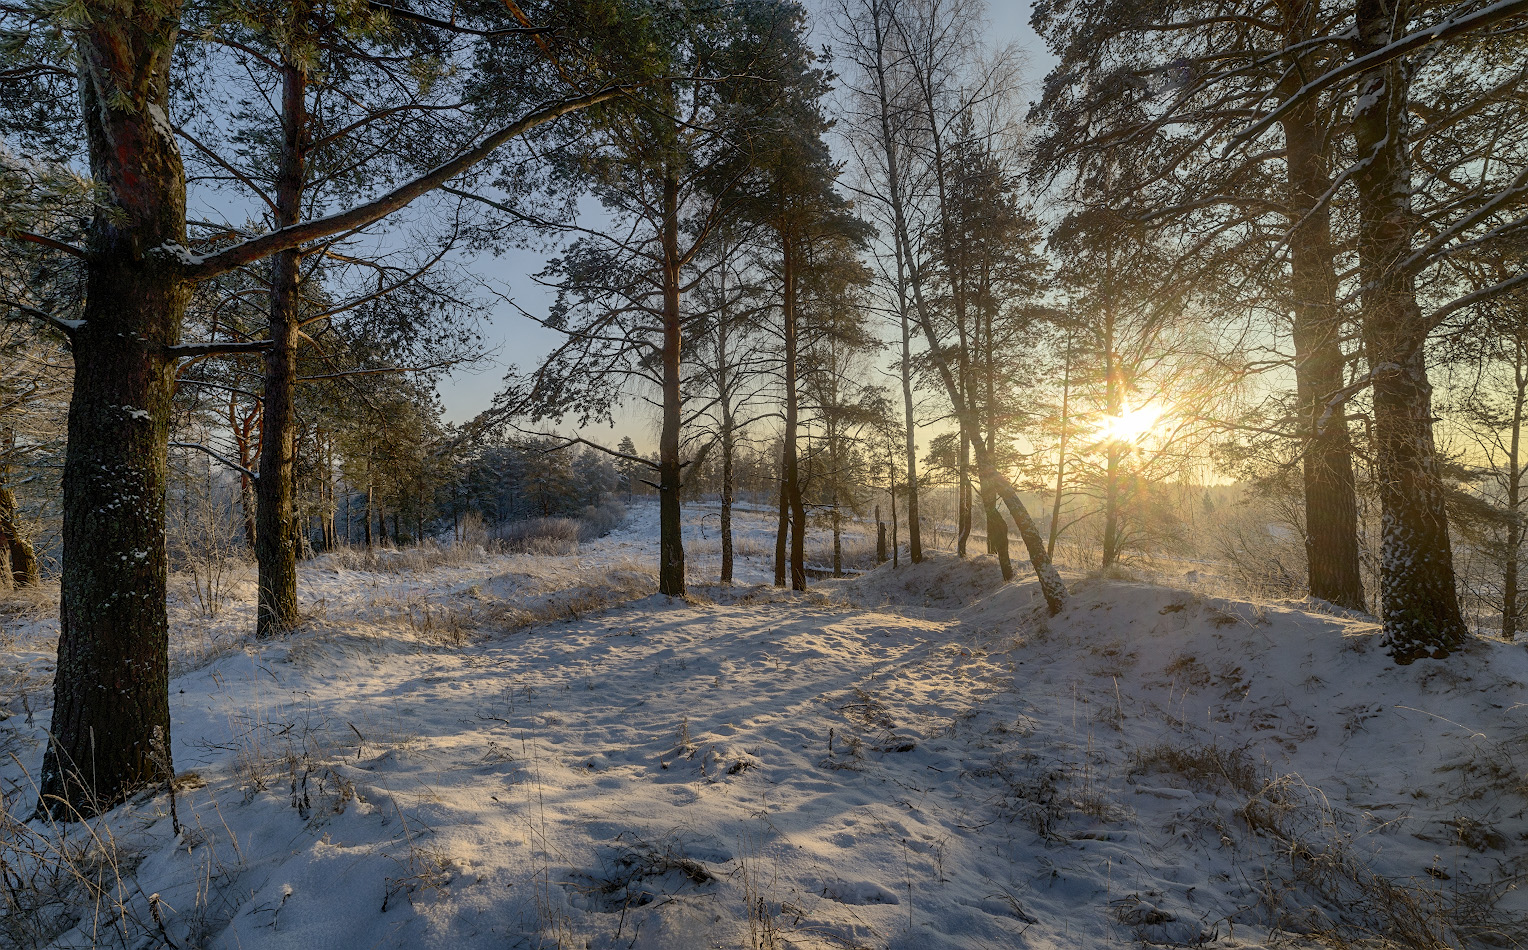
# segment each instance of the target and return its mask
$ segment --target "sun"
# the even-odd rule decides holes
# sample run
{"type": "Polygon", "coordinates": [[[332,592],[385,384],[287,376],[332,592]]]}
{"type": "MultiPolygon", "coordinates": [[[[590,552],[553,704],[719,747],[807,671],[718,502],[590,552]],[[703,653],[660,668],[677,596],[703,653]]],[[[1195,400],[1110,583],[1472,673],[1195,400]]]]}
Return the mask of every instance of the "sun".
{"type": "Polygon", "coordinates": [[[1098,435],[1101,441],[1116,441],[1131,444],[1138,444],[1149,434],[1164,415],[1164,409],[1158,405],[1149,404],[1132,409],[1127,406],[1119,416],[1106,416],[1101,422],[1098,429],[1098,435]]]}

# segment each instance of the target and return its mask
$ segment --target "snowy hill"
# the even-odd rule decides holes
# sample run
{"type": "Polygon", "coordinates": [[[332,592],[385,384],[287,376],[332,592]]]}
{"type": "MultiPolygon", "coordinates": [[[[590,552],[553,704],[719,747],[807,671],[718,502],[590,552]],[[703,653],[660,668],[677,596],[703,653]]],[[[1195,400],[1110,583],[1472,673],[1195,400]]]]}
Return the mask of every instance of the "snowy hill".
{"type": "MultiPolygon", "coordinates": [[[[1320,938],[1409,946],[1519,945],[1528,797],[1528,655],[1484,640],[1456,658],[1397,667],[1382,653],[1376,625],[1287,605],[1222,600],[1135,582],[1073,578],[1070,606],[1049,618],[1031,583],[1002,584],[992,560],[943,557],[788,594],[765,587],[700,585],[686,603],[647,595],[655,538],[641,511],[631,527],[566,558],[483,556],[409,569],[356,569],[335,555],[312,562],[301,579],[312,619],[303,635],[266,645],[237,638],[232,618],[201,637],[172,683],[178,836],[168,794],[143,795],[89,828],[23,824],[47,710],[0,722],[8,821],[0,847],[8,893],[0,946],[390,947],[915,948],[1322,945],[1320,938]]],[[[45,655],[47,621],[13,625],[8,668],[45,655]]],[[[696,536],[693,579],[714,568],[696,536]]],[[[739,575],[760,581],[765,561],[755,558],[739,575]]]]}

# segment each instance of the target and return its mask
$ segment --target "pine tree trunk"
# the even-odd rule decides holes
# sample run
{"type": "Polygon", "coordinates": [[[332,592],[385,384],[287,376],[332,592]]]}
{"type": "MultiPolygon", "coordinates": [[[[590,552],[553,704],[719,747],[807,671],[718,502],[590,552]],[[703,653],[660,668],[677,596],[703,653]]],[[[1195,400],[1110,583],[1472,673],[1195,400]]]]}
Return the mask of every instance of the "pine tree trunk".
{"type": "MultiPolygon", "coordinates": [[[[989,454],[995,454],[999,425],[996,389],[997,370],[994,337],[994,308],[989,269],[984,262],[981,280],[982,322],[985,332],[986,345],[979,352],[982,369],[986,423],[986,447],[989,454]]],[[[980,495],[985,516],[988,552],[998,557],[1001,572],[1005,582],[1013,580],[1014,572],[1010,556],[1008,532],[997,506],[995,489],[984,481],[980,487],[980,495]]]]}
{"type": "Polygon", "coordinates": [[[80,101],[98,210],[87,243],[85,323],[70,336],[75,368],[63,486],[63,560],[59,639],[50,737],[40,776],[39,812],[71,820],[114,805],[142,786],[166,778],[170,733],[166,599],[165,491],[168,474],[168,435],[176,364],[169,348],[178,343],[188,292],[177,257],[158,249],[186,245],[184,171],[166,115],[170,64],[179,20],[179,5],[173,2],[124,11],[86,4],[76,50],[80,101]]]}
{"type": "Polygon", "coordinates": [[[721,311],[717,324],[717,390],[721,414],[721,429],[720,438],[722,458],[720,505],[721,562],[720,581],[725,584],[732,584],[734,571],[734,551],[732,521],[732,513],[735,491],[734,457],[735,453],[735,424],[728,371],[729,320],[727,313],[727,293],[726,278],[729,261],[724,238],[721,268],[721,311]]]}
{"type": "Polygon", "coordinates": [[[1066,455],[1070,425],[1071,335],[1069,330],[1064,358],[1063,397],[1060,420],[1056,482],[1046,548],[1048,557],[1053,557],[1061,528],[1060,524],[1066,471],[1066,455]]]}
{"type": "Polygon", "coordinates": [[[973,511],[970,463],[971,450],[969,437],[963,432],[959,434],[959,445],[957,465],[957,556],[964,559],[967,555],[968,542],[973,526],[973,511]]]}
{"type": "MultiPolygon", "coordinates": [[[[1417,302],[1413,276],[1403,265],[1418,226],[1410,206],[1411,181],[1407,129],[1408,64],[1398,60],[1370,69],[1361,76],[1352,122],[1356,149],[1362,163],[1354,177],[1359,201],[1359,244],[1364,344],[1372,376],[1375,456],[1382,512],[1381,602],[1389,652],[1402,666],[1422,657],[1444,658],[1463,644],[1467,633],[1458,604],[1443,484],[1433,437],[1431,393],[1423,352],[1429,328],[1417,302]]],[[[1382,48],[1408,27],[1407,0],[1357,0],[1355,57],[1382,48]]]]}
{"type": "MultiPolygon", "coordinates": [[[[268,334],[272,343],[264,355],[264,417],[257,496],[257,545],[258,580],[257,638],[275,637],[298,625],[294,504],[294,468],[297,420],[295,408],[298,334],[300,327],[300,253],[294,249],[277,253],[271,260],[271,287],[268,334]]],[[[282,110],[283,140],[276,184],[277,228],[290,226],[301,219],[305,174],[306,98],[307,78],[304,70],[288,62],[282,69],[282,110]]]]}
{"type": "MultiPolygon", "coordinates": [[[[1302,460],[1309,590],[1312,596],[1349,609],[1362,610],[1366,606],[1360,570],[1356,495],[1349,429],[1341,415],[1319,426],[1326,400],[1344,386],[1344,356],[1340,344],[1341,318],[1336,304],[1338,283],[1334,267],[1329,207],[1323,202],[1331,183],[1319,102],[1313,101],[1290,112],[1282,122],[1287,156],[1289,218],[1295,223],[1289,238],[1296,392],[1304,427],[1305,448],[1302,460]]],[[[1285,47],[1293,47],[1315,34],[1316,4],[1301,1],[1290,13],[1285,47]]],[[[1290,70],[1282,91],[1288,96],[1297,91],[1302,73],[1290,70]]]]}
{"type": "Polygon", "coordinates": [[[773,586],[782,588],[785,586],[787,571],[789,528],[789,505],[784,476],[785,464],[784,454],[782,448],[781,465],[781,473],[778,496],[778,515],[773,568],[773,586]]]}
{"type": "Polygon", "coordinates": [[[662,419],[659,450],[660,514],[660,547],[659,592],[669,596],[684,596],[686,587],[680,495],[682,484],[680,445],[682,406],[681,379],[681,329],[679,256],[678,185],[675,172],[671,171],[664,178],[663,238],[664,256],[663,286],[664,298],[662,364],[662,419]]]}
{"type": "Polygon", "coordinates": [[[1503,567],[1503,602],[1501,626],[1503,640],[1515,642],[1520,610],[1519,599],[1519,561],[1523,540],[1521,440],[1525,409],[1528,405],[1528,354],[1521,336],[1515,341],[1514,356],[1515,391],[1507,458],[1507,528],[1503,567]]]}
{"type": "Polygon", "coordinates": [[[790,534],[789,560],[791,588],[798,591],[806,588],[804,553],[805,515],[801,486],[797,445],[797,430],[799,422],[799,397],[797,391],[797,364],[796,271],[794,239],[782,229],[782,314],[785,352],[783,369],[786,402],[784,417],[784,455],[783,490],[789,516],[790,534]]]}

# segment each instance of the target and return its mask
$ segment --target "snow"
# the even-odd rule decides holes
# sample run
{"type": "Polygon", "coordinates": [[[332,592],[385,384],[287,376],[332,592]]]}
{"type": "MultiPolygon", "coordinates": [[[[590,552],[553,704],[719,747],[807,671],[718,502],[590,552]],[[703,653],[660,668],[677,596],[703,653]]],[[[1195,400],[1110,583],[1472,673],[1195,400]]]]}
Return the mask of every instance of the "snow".
{"type": "MultiPolygon", "coordinates": [[[[1462,938],[1448,929],[1496,926],[1470,899],[1489,893],[1504,927],[1525,908],[1512,883],[1523,872],[1528,658],[1520,647],[1480,640],[1452,659],[1394,666],[1372,621],[1295,602],[1255,603],[1132,581],[1068,577],[1074,596],[1051,618],[1032,578],[1004,585],[992,558],[936,557],[791,594],[768,588],[771,512],[741,515],[739,586],[715,586],[715,519],[687,513],[692,598],[651,596],[657,512],[639,504],[628,527],[567,557],[489,556],[363,570],[335,554],[303,566],[304,631],[274,644],[241,637],[243,608],[203,622],[178,600],[171,614],[177,667],[171,686],[181,836],[172,833],[167,795],[141,795],[102,822],[120,858],[130,945],[161,945],[148,894],[178,947],[522,947],[1075,948],[1113,945],[1294,946],[1321,929],[1404,940],[1410,906],[1444,946],[1462,938]]],[[[16,819],[30,807],[23,768],[36,769],[47,712],[41,659],[56,621],[35,610],[7,617],[0,662],[37,713],[29,723],[14,703],[0,729],[0,786],[16,819]]],[[[109,900],[51,945],[90,946],[114,931],[109,900]]],[[[34,821],[28,835],[58,834],[34,821]]]]}

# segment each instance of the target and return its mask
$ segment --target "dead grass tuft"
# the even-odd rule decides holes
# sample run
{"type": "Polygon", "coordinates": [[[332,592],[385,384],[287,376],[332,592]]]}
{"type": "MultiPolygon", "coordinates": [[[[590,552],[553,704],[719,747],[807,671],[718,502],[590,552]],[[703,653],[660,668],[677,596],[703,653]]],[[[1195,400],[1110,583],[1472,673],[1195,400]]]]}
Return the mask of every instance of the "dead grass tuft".
{"type": "Polygon", "coordinates": [[[1166,775],[1183,779],[1189,784],[1205,790],[1228,789],[1255,796],[1266,785],[1263,772],[1243,749],[1224,748],[1216,744],[1185,746],[1164,743],[1139,749],[1133,755],[1128,775],[1166,775]]]}

